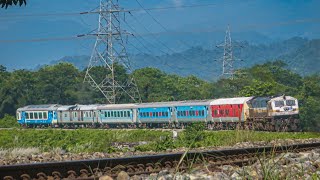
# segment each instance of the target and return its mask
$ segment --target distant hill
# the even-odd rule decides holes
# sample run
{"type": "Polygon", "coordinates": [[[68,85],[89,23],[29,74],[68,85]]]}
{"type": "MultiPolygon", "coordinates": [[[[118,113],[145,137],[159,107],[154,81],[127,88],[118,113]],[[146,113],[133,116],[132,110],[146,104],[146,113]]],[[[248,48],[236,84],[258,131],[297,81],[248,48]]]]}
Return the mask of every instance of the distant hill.
{"type": "MultiPolygon", "coordinates": [[[[243,48],[234,50],[234,55],[241,60],[235,62],[235,68],[250,67],[256,64],[261,64],[267,61],[279,60],[280,59],[287,63],[289,68],[303,75],[306,75],[311,73],[320,72],[320,39],[313,40],[309,40],[302,38],[296,37],[284,41],[267,44],[254,45],[247,42],[241,42],[243,48]]],[[[197,46],[178,53],[162,55],[157,56],[148,54],[141,54],[130,55],[130,60],[131,58],[133,68],[136,69],[146,67],[156,67],[168,73],[172,73],[182,75],[182,76],[195,75],[199,77],[210,81],[218,79],[222,71],[222,63],[221,58],[223,54],[223,50],[215,48],[207,49],[203,47],[197,46]]],[[[75,64],[78,68],[83,69],[86,67],[91,57],[83,55],[84,56],[68,56],[64,57],[59,60],[53,61],[49,64],[55,64],[62,61],[69,62],[75,64]]]]}

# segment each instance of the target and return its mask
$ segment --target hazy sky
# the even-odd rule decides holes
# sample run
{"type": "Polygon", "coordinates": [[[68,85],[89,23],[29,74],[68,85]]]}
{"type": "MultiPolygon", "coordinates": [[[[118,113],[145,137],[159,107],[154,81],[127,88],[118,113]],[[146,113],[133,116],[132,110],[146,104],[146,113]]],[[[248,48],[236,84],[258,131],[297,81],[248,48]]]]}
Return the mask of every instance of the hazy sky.
{"type": "MultiPolygon", "coordinates": [[[[163,10],[153,10],[149,12],[168,30],[177,33],[214,32],[223,31],[229,23],[233,32],[237,33],[246,32],[255,32],[273,39],[286,39],[295,36],[300,36],[310,38],[320,38],[320,14],[319,10],[320,4],[320,0],[138,0],[146,8],[148,8],[211,4],[207,6],[188,8],[175,8],[163,10]]],[[[89,55],[93,46],[94,38],[90,39],[85,38],[60,41],[47,40],[49,41],[34,42],[28,41],[34,39],[40,39],[70,37],[89,32],[97,27],[97,20],[98,18],[96,14],[86,15],[68,15],[68,13],[77,13],[92,10],[99,6],[99,0],[28,0],[28,4],[24,7],[10,7],[7,9],[0,9],[0,53],[1,51],[0,64],[6,65],[9,69],[28,68],[34,67],[37,64],[44,64],[54,60],[59,59],[64,56],[83,55],[89,55]],[[54,13],[67,13],[63,15],[47,15],[54,13]],[[27,40],[27,42],[18,42],[22,40],[27,40]]],[[[150,31],[160,35],[168,33],[147,14],[143,11],[133,11],[132,14],[136,18],[150,31]]],[[[126,18],[127,23],[139,33],[144,34],[147,32],[128,14],[126,18]]],[[[142,9],[135,0],[119,0],[121,6],[128,9],[142,9]]]]}

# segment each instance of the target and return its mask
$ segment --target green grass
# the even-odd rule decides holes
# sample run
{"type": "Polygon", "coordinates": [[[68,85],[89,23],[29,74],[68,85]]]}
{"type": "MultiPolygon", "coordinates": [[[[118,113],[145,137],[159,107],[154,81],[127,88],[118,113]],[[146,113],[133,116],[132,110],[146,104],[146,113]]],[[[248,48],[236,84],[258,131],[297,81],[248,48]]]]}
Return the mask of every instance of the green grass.
{"type": "Polygon", "coordinates": [[[148,144],[136,146],[136,150],[143,151],[160,151],[182,147],[197,147],[220,146],[227,146],[236,144],[237,142],[252,141],[270,141],[276,139],[295,139],[318,138],[320,137],[320,133],[309,133],[305,132],[299,133],[288,133],[266,132],[244,131],[202,131],[196,136],[197,140],[195,141],[190,141],[190,137],[195,137],[192,131],[185,131],[179,134],[179,137],[176,141],[171,138],[172,133],[168,131],[138,130],[98,130],[90,129],[68,130],[47,129],[45,130],[21,129],[12,129],[8,130],[0,130],[0,149],[23,148],[30,148],[35,147],[39,148],[43,151],[49,151],[55,148],[61,148],[71,152],[113,152],[118,150],[111,147],[111,142],[134,142],[145,141],[149,142],[148,144]]]}

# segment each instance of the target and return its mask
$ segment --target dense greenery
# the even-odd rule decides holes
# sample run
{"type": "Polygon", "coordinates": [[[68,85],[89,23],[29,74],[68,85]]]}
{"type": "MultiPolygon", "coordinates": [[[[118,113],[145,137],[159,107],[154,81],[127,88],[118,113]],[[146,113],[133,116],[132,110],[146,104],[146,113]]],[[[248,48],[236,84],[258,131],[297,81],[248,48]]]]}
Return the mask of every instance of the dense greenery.
{"type": "Polygon", "coordinates": [[[128,131],[124,130],[97,130],[91,129],[69,130],[59,130],[55,129],[43,130],[39,130],[25,129],[21,130],[17,129],[9,130],[0,130],[0,147],[5,149],[16,148],[38,147],[43,151],[50,151],[56,148],[61,148],[69,152],[104,152],[127,151],[124,149],[118,149],[113,146],[114,142],[120,143],[122,142],[139,144],[136,142],[148,142],[135,147],[135,150],[140,151],[160,151],[182,147],[197,147],[220,146],[233,145],[239,142],[256,141],[266,141],[268,142],[275,139],[298,139],[315,138],[319,137],[319,133],[286,133],[266,132],[244,131],[205,131],[201,130],[201,126],[196,126],[188,131],[180,132],[177,139],[173,140],[171,131],[138,130],[132,130],[128,131]]]}
{"type": "MultiPolygon", "coordinates": [[[[129,76],[134,76],[139,89],[141,96],[143,102],[150,102],[180,100],[205,99],[224,97],[249,96],[262,96],[279,95],[284,94],[293,96],[298,98],[300,102],[301,118],[305,129],[310,130],[320,130],[320,75],[316,74],[303,77],[285,68],[286,64],[281,61],[274,61],[244,69],[239,69],[240,74],[231,79],[224,79],[222,78],[215,82],[208,82],[200,79],[194,76],[182,77],[177,75],[167,74],[155,68],[143,68],[135,71],[131,74],[127,74],[122,66],[116,65],[117,72],[116,76],[120,81],[124,81],[129,76]]],[[[0,118],[3,118],[5,114],[14,115],[17,108],[30,104],[77,104],[104,103],[105,100],[101,93],[93,90],[87,84],[83,82],[85,70],[81,71],[71,64],[67,63],[58,63],[60,64],[49,66],[45,66],[36,71],[20,70],[16,70],[12,72],[8,72],[5,67],[0,65],[0,118]]],[[[105,73],[105,69],[101,67],[95,67],[93,76],[99,78],[103,78],[105,73]]],[[[122,97],[119,101],[120,103],[129,102],[128,97],[122,97]]]]}

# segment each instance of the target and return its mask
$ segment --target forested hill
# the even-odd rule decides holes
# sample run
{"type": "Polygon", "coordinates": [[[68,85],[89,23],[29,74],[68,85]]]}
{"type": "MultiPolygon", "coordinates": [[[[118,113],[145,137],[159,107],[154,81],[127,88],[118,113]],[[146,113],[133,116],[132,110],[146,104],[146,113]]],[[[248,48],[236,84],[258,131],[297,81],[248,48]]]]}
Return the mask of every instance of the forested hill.
{"type": "MultiPolygon", "coordinates": [[[[256,96],[269,96],[281,94],[290,95],[299,99],[300,116],[305,126],[319,130],[320,128],[320,74],[310,75],[303,77],[291,71],[286,69],[286,65],[280,61],[275,62],[270,62],[243,69],[241,75],[237,75],[234,79],[220,79],[215,82],[210,82],[202,80],[194,76],[183,77],[176,75],[168,74],[155,68],[144,68],[136,70],[132,74],[126,74],[123,67],[115,64],[116,72],[116,76],[120,84],[124,84],[130,75],[134,76],[143,102],[153,102],[183,100],[208,99],[223,97],[256,96]]],[[[52,66],[45,66],[36,71],[21,70],[7,71],[5,67],[0,65],[0,119],[6,114],[14,115],[17,108],[27,105],[34,104],[86,104],[105,103],[105,97],[100,93],[90,88],[88,84],[83,82],[85,71],[80,70],[70,63],[60,63],[52,66]]],[[[101,67],[94,67],[92,76],[101,80],[105,78],[105,68],[101,67]]],[[[118,103],[129,103],[131,98],[124,96],[119,99],[118,103]]]]}
{"type": "MultiPolygon", "coordinates": [[[[287,63],[289,68],[290,69],[302,75],[306,75],[318,72],[320,72],[320,39],[310,40],[297,37],[286,40],[266,45],[265,44],[257,45],[253,45],[246,42],[240,43],[243,48],[234,50],[234,56],[241,60],[235,62],[235,67],[240,68],[247,67],[245,68],[251,67],[256,64],[261,64],[271,60],[271,61],[280,59],[287,63]]],[[[164,71],[164,72],[177,74],[183,76],[193,75],[209,81],[217,80],[222,71],[222,63],[221,58],[224,52],[220,49],[214,48],[209,49],[202,47],[193,47],[185,51],[179,53],[156,56],[148,54],[143,54],[131,55],[132,64],[134,69],[138,69],[144,67],[154,67],[164,71]]],[[[62,61],[73,63],[80,69],[84,69],[88,64],[90,57],[85,55],[83,56],[67,56],[61,59],[62,60],[53,61],[49,64],[55,64],[62,61]]]]}

